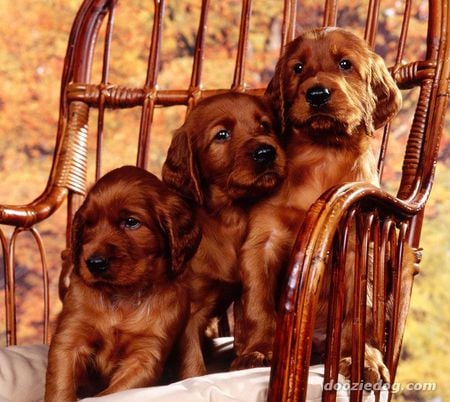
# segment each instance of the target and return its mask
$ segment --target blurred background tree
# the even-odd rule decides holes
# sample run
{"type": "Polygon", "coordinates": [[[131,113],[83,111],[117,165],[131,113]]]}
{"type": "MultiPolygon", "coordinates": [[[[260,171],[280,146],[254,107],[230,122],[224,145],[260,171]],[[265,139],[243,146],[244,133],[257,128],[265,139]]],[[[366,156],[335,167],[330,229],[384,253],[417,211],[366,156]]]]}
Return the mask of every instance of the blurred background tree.
{"type": "MultiPolygon", "coordinates": [[[[70,27],[81,0],[46,0],[38,2],[30,0],[0,0],[4,18],[0,28],[0,109],[1,117],[0,156],[0,204],[24,204],[37,197],[45,187],[51,164],[58,116],[59,84],[70,27]]],[[[449,260],[450,192],[449,161],[450,151],[449,138],[444,136],[432,195],[427,207],[422,244],[425,250],[421,273],[416,280],[397,381],[402,385],[410,383],[437,383],[434,392],[405,391],[395,396],[396,400],[429,401],[444,401],[450,391],[450,293],[446,290],[450,280],[449,260]]],[[[149,0],[129,0],[120,2],[116,19],[112,50],[113,62],[110,79],[112,83],[131,86],[141,86],[145,78],[153,9],[153,2],[149,0]]],[[[186,88],[189,83],[200,5],[198,0],[168,0],[164,28],[161,67],[158,80],[160,88],[186,88]]],[[[236,0],[211,1],[204,68],[204,87],[230,87],[232,79],[240,17],[241,2],[236,0]]],[[[264,87],[270,79],[279,53],[282,0],[254,1],[250,30],[246,82],[249,87],[264,87]]],[[[38,342],[41,329],[40,314],[39,258],[30,236],[24,234],[16,247],[25,251],[17,255],[16,273],[18,282],[19,318],[19,338],[22,343],[38,342]]],[[[104,172],[122,164],[135,162],[140,110],[136,109],[109,111],[105,131],[104,172]]],[[[383,186],[394,194],[398,185],[407,127],[418,91],[404,91],[404,108],[396,120],[386,164],[383,186]]],[[[159,175],[173,130],[182,124],[185,111],[184,106],[156,110],[150,152],[149,169],[159,175]]],[[[60,253],[64,246],[64,206],[52,218],[38,226],[45,242],[51,279],[52,317],[56,315],[60,307],[56,292],[57,279],[60,267],[60,253]]],[[[400,15],[404,4],[395,0],[385,0],[380,18],[381,26],[375,50],[392,63],[387,54],[393,46],[392,36],[400,29],[400,15]]],[[[423,27],[427,16],[427,2],[420,0],[413,5],[414,18],[409,32],[418,39],[410,41],[405,55],[422,55],[425,48],[423,27]]],[[[342,0],[337,25],[348,26],[361,35],[367,7],[351,0],[342,0]]],[[[298,31],[320,25],[321,19],[318,2],[308,0],[301,3],[298,10],[298,31]]],[[[0,342],[4,337],[4,310],[0,309],[0,342]]],[[[90,136],[89,149],[93,153],[95,140],[90,136]]],[[[100,77],[101,63],[94,66],[95,73],[100,77]]],[[[0,290],[4,288],[4,277],[0,272],[0,290]]],[[[90,166],[89,173],[92,178],[94,168],[90,166]]],[[[10,234],[9,228],[2,227],[6,234],[10,234]]]]}

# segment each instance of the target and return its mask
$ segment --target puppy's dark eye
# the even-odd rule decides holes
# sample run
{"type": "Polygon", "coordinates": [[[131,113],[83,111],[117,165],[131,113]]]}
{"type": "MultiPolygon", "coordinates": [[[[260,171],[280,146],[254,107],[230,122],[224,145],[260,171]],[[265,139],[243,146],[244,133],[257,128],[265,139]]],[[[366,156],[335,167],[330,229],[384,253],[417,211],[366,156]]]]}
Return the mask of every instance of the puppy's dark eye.
{"type": "Polygon", "coordinates": [[[295,74],[299,74],[303,71],[303,67],[304,67],[302,63],[297,63],[293,66],[293,70],[295,74]]]}
{"type": "Polygon", "coordinates": [[[349,70],[351,69],[353,65],[352,64],[349,60],[345,59],[342,59],[339,63],[339,67],[343,70],[349,70]]]}
{"type": "Polygon", "coordinates": [[[123,220],[122,225],[125,229],[132,230],[138,229],[141,225],[141,222],[136,219],[132,217],[128,217],[123,220]]]}
{"type": "Polygon", "coordinates": [[[265,131],[269,131],[271,130],[271,126],[270,122],[266,120],[262,120],[260,123],[260,127],[265,131]]]}
{"type": "Polygon", "coordinates": [[[229,131],[225,129],[221,129],[221,130],[217,132],[214,138],[215,141],[223,142],[228,140],[231,138],[231,134],[229,131]]]}

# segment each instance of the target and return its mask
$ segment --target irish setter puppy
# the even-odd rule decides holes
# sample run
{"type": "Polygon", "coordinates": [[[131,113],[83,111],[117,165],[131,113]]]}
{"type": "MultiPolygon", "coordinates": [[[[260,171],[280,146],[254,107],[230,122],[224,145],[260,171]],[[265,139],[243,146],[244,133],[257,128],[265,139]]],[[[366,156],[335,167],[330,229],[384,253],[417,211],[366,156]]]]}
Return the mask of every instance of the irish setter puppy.
{"type": "MultiPolygon", "coordinates": [[[[275,105],[282,128],[282,139],[286,153],[287,173],[280,190],[273,196],[256,206],[251,212],[249,233],[242,249],[240,269],[243,285],[242,299],[236,305],[236,324],[235,343],[237,356],[231,367],[242,368],[270,364],[275,327],[277,292],[284,275],[290,252],[307,210],[320,195],[333,186],[352,181],[365,181],[379,186],[376,161],[371,148],[371,142],[374,130],[386,124],[398,111],[401,105],[401,94],[380,57],[369,49],[364,41],[348,31],[336,28],[323,28],[306,32],[289,44],[276,67],[275,73],[265,93],[275,105]]],[[[387,380],[388,375],[379,352],[370,350],[367,364],[387,380]]],[[[316,327],[318,335],[325,335],[326,313],[319,308],[316,327]]],[[[344,357],[350,345],[344,345],[344,357]]],[[[326,294],[323,298],[326,306],[326,294]]]]}
{"type": "Polygon", "coordinates": [[[246,234],[249,209],[261,198],[275,191],[281,182],[285,171],[285,157],[277,142],[273,112],[264,98],[238,93],[228,93],[207,98],[198,103],[188,115],[184,125],[175,132],[162,172],[163,181],[183,195],[196,203],[197,214],[202,233],[202,240],[182,279],[188,283],[191,290],[191,314],[180,345],[181,361],[181,378],[204,374],[205,366],[202,351],[202,339],[211,318],[221,315],[240,293],[240,274],[238,268],[238,254],[246,234]]]}
{"type": "Polygon", "coordinates": [[[108,173],[94,185],[74,219],[72,257],[73,268],[68,291],[64,298],[63,307],[50,348],[46,384],[45,402],[75,401],[79,397],[108,394],[129,388],[153,385],[159,382],[169,354],[182,331],[189,313],[188,290],[179,278],[187,262],[193,255],[201,235],[191,210],[186,203],[149,172],[132,166],[125,166],[108,173]]]}

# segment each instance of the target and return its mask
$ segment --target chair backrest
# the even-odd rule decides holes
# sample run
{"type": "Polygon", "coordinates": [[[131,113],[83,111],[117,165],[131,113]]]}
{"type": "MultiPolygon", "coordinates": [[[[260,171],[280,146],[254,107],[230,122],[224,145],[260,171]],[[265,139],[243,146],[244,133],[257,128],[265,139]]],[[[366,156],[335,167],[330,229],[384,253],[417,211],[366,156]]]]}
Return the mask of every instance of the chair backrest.
{"type": "MultiPolygon", "coordinates": [[[[100,176],[102,163],[102,141],[105,123],[106,110],[138,107],[140,115],[139,137],[137,143],[136,166],[148,167],[150,140],[153,130],[155,110],[160,107],[183,105],[190,106],[203,97],[229,90],[262,94],[264,90],[263,82],[256,88],[247,86],[247,70],[252,61],[248,54],[254,49],[250,41],[253,3],[249,0],[243,1],[239,30],[236,34],[235,56],[232,80],[229,87],[209,87],[202,81],[207,50],[207,27],[211,27],[209,1],[203,1],[198,17],[198,27],[194,47],[190,52],[192,67],[189,81],[184,88],[163,88],[157,79],[164,69],[162,57],[165,23],[181,4],[166,6],[164,1],[154,1],[154,8],[148,12],[153,19],[145,81],[134,88],[120,82],[110,82],[111,71],[114,64],[112,57],[115,11],[120,8],[120,1],[86,1],[82,4],[72,29],[62,78],[60,116],[55,157],[46,193],[54,194],[53,202],[59,200],[57,188],[67,188],[71,193],[84,194],[86,189],[87,153],[87,128],[97,136],[96,179],[100,176]],[[98,109],[96,127],[88,118],[91,109],[98,109]],[[103,64],[97,68],[97,77],[93,78],[93,66],[100,58],[103,64]],[[100,35],[105,43],[97,43],[100,35]],[[103,35],[98,34],[105,24],[103,35]]],[[[351,2],[340,9],[337,2],[325,1],[323,7],[293,0],[285,1],[282,15],[268,15],[273,19],[278,19],[278,32],[266,32],[266,36],[280,34],[279,49],[269,53],[272,57],[264,68],[273,68],[278,52],[303,29],[319,25],[337,25],[346,27],[360,33],[386,60],[400,88],[405,90],[404,98],[416,104],[414,118],[409,129],[401,179],[398,190],[398,198],[424,204],[430,191],[448,92],[448,37],[446,1],[434,1],[417,3],[406,1],[403,9],[393,3],[384,10],[382,2],[372,1],[352,6],[351,2]],[[415,43],[418,27],[424,31],[423,42],[415,43]],[[417,102],[408,92],[414,88],[420,88],[417,102]]],[[[396,125],[395,121],[385,129],[380,149],[379,170],[383,171],[390,133],[396,125]]],[[[40,217],[28,219],[25,226],[29,226],[40,217]]]]}
{"type": "Polygon", "coordinates": [[[116,154],[102,155],[112,130],[120,133],[124,150],[131,139],[123,126],[132,121],[137,134],[134,143],[136,165],[156,170],[164,158],[151,155],[154,144],[164,150],[170,140],[170,131],[182,122],[183,111],[177,110],[174,115],[166,116],[164,128],[159,115],[161,109],[174,110],[172,106],[190,107],[203,97],[229,90],[262,94],[277,60],[285,45],[304,29],[320,26],[342,26],[359,33],[384,57],[414,114],[410,125],[405,129],[402,115],[386,127],[380,137],[379,171],[382,176],[389,151],[391,133],[403,134],[407,138],[400,181],[393,191],[416,212],[408,231],[409,243],[418,247],[424,207],[431,190],[449,92],[449,0],[406,1],[400,6],[398,2],[373,0],[361,2],[326,0],[321,4],[315,1],[288,0],[269,3],[243,0],[241,7],[233,1],[210,4],[209,0],[196,1],[154,0],[153,5],[136,6],[134,14],[121,17],[121,12],[138,3],[113,0],[84,0],[72,26],[62,77],[60,112],[53,163],[46,188],[36,200],[25,206],[0,206],[0,223],[15,227],[11,240],[0,231],[6,282],[7,343],[16,344],[15,245],[17,235],[23,231],[30,231],[42,256],[44,292],[44,341],[49,339],[49,289],[45,247],[36,225],[48,219],[67,200],[67,240],[68,244],[72,217],[86,192],[89,170],[97,178],[108,168],[114,166],[116,154]],[[130,110],[132,117],[119,114],[119,126],[107,125],[113,110],[130,110]],[[148,26],[149,43],[130,28],[140,24],[148,26]],[[213,75],[224,71],[213,66],[223,62],[230,76],[229,81],[213,75]],[[136,55],[116,54],[123,46],[127,49],[138,48],[136,55]],[[255,25],[256,19],[266,31],[261,33],[255,25]],[[418,42],[418,30],[424,34],[418,42]],[[167,29],[172,36],[164,36],[167,29]]]}

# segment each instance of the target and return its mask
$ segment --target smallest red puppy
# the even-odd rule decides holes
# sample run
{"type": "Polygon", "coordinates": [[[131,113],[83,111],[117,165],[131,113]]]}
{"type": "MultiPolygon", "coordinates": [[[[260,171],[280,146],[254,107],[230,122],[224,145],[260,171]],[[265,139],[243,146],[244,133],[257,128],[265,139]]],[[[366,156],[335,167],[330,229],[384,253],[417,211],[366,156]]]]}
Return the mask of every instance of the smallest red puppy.
{"type": "Polygon", "coordinates": [[[73,267],[70,284],[50,347],[46,384],[45,401],[66,402],[75,401],[80,397],[104,395],[130,388],[154,385],[160,380],[168,357],[186,322],[189,312],[189,302],[187,290],[177,277],[192,256],[200,240],[200,233],[191,210],[186,203],[149,172],[132,166],[125,166],[108,173],[95,184],[75,216],[72,235],[73,267]]]}

